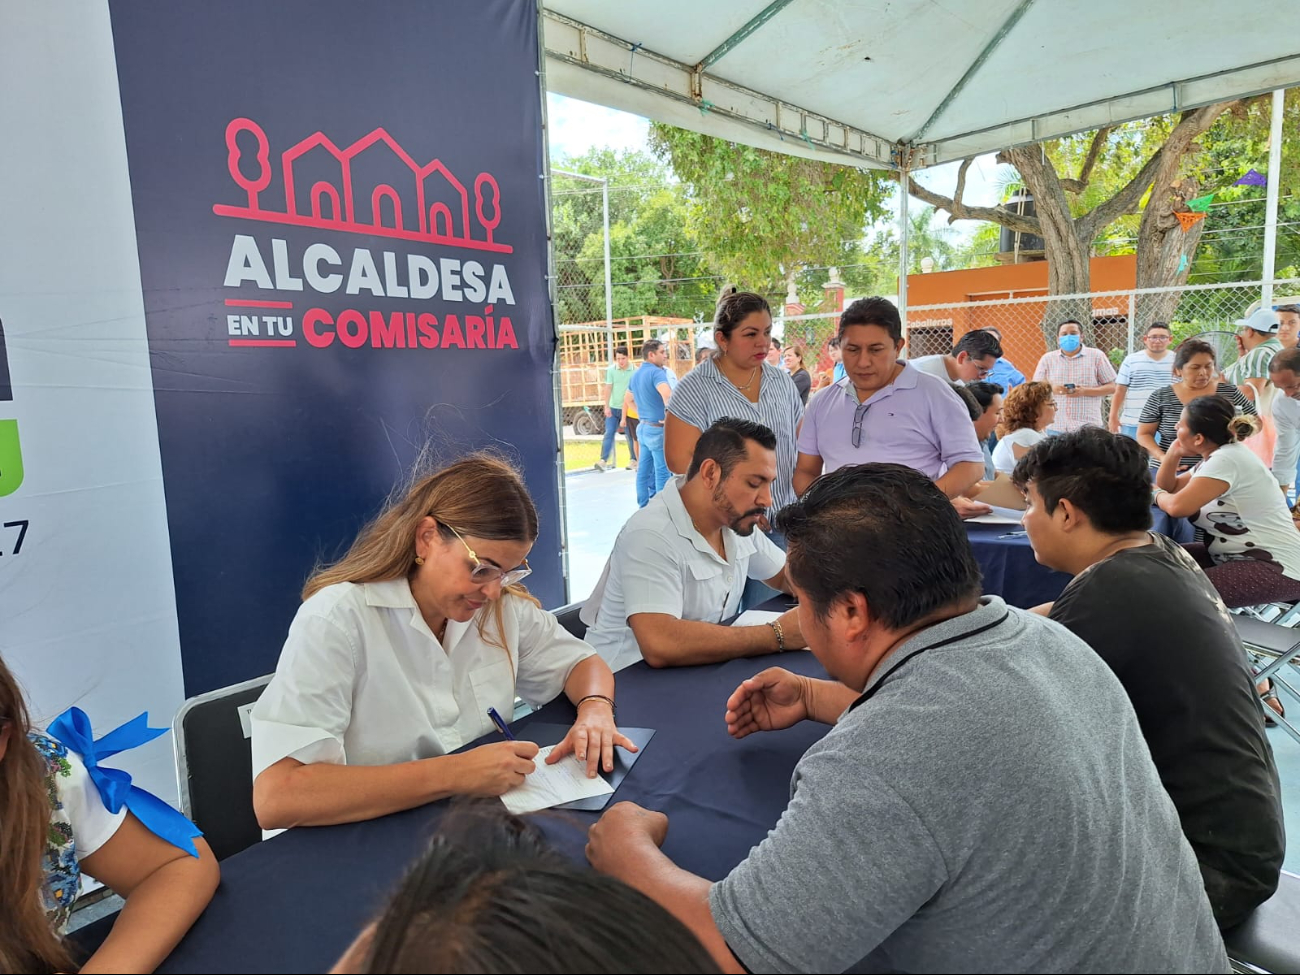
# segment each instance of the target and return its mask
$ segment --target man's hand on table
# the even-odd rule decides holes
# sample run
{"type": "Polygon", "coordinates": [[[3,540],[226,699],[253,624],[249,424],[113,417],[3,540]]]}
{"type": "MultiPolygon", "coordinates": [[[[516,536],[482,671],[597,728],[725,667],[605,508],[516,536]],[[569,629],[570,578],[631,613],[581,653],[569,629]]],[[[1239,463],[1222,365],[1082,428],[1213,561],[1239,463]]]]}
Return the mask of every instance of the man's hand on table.
{"type": "Polygon", "coordinates": [[[781,668],[769,668],[742,682],[727,700],[725,718],[729,734],[737,740],[755,732],[778,730],[790,727],[810,716],[808,700],[809,687],[806,679],[781,668]]]}
{"type": "Polygon", "coordinates": [[[609,808],[589,830],[586,851],[587,858],[594,868],[603,873],[627,881],[637,873],[639,860],[651,849],[657,850],[664,842],[668,828],[668,818],[664,814],[646,809],[632,802],[622,801],[609,808]]]}
{"type": "Polygon", "coordinates": [[[960,518],[964,520],[992,513],[992,507],[982,502],[975,501],[963,496],[956,496],[951,501],[960,518]]]}

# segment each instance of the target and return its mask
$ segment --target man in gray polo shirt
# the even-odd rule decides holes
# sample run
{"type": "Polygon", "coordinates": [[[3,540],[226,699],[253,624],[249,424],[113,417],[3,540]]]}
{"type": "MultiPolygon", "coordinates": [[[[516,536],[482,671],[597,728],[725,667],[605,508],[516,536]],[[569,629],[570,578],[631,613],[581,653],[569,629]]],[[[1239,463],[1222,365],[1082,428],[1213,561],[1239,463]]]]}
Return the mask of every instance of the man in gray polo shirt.
{"type": "Polygon", "coordinates": [[[668,826],[665,816],[623,802],[592,827],[587,853],[594,865],[648,894],[692,928],[726,971],[791,972],[889,971],[894,972],[1226,972],[1228,963],[1191,848],[1154,767],[1125,691],[1103,660],[1063,627],[980,594],[980,575],[961,524],[946,497],[923,475],[895,464],[866,464],[825,475],[777,519],[789,542],[787,572],[799,599],[802,635],[835,680],[817,682],[773,667],[744,682],[728,699],[726,719],[733,737],[782,729],[807,718],[836,725],[796,766],[789,805],[774,829],[725,879],[713,884],[678,868],[659,850],[668,826]]]}

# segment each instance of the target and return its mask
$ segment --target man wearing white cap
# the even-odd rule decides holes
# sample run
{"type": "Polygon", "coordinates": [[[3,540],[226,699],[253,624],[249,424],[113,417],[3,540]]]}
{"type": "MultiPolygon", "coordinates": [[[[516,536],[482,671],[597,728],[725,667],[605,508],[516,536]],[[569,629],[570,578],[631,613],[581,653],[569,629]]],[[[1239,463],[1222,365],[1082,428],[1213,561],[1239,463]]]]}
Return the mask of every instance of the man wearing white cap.
{"type": "Polygon", "coordinates": [[[1279,325],[1278,315],[1271,308],[1263,307],[1236,323],[1239,327],[1237,338],[1239,360],[1224,371],[1224,379],[1237,386],[1248,396],[1258,401],[1268,384],[1270,362],[1283,348],[1277,336],[1279,325]]]}

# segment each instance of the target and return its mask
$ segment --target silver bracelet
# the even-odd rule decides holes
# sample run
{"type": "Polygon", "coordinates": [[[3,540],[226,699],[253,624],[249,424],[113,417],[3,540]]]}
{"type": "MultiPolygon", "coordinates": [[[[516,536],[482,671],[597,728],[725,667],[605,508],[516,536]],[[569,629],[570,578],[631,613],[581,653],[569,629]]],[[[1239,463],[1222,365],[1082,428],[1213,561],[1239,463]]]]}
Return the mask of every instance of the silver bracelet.
{"type": "Polygon", "coordinates": [[[767,624],[773,631],[776,636],[778,647],[778,652],[785,652],[785,647],[782,624],[778,620],[768,621],[767,624]]]}

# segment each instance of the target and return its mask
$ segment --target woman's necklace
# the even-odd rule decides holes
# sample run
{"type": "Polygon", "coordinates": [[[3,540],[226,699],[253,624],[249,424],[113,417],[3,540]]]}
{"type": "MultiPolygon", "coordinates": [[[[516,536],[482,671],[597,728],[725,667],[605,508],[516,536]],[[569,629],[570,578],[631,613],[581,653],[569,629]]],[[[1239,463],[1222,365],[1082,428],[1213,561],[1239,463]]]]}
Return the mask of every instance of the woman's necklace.
{"type": "Polygon", "coordinates": [[[749,389],[757,375],[760,368],[756,366],[752,371],[749,379],[747,383],[743,385],[733,382],[733,383],[738,389],[743,391],[749,389]]]}
{"type": "Polygon", "coordinates": [[[448,623],[448,619],[445,617],[443,621],[436,632],[436,636],[440,644],[444,642],[446,632],[448,623]]]}

